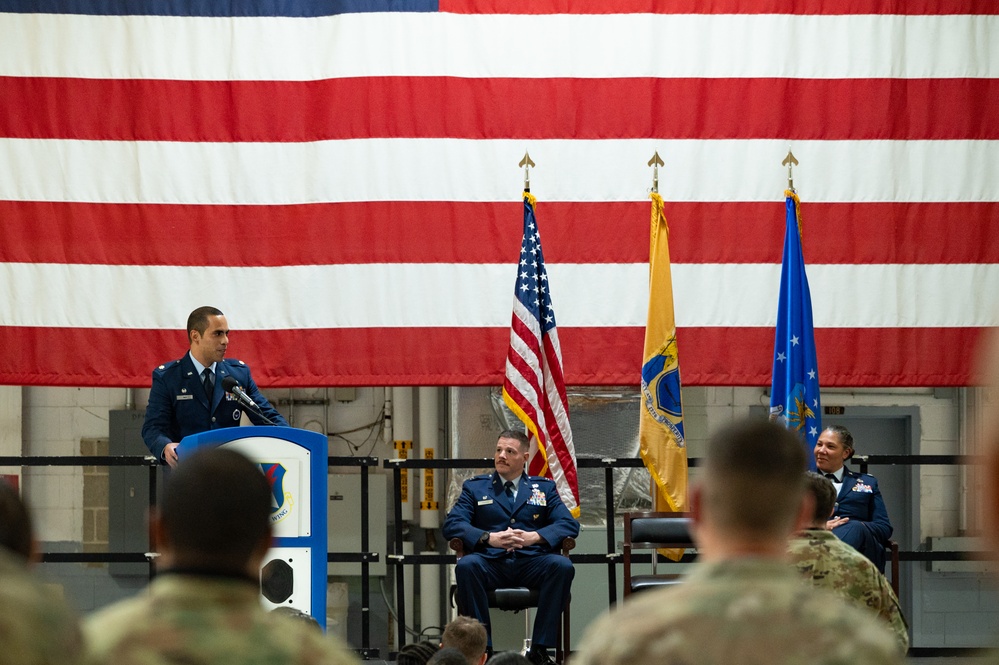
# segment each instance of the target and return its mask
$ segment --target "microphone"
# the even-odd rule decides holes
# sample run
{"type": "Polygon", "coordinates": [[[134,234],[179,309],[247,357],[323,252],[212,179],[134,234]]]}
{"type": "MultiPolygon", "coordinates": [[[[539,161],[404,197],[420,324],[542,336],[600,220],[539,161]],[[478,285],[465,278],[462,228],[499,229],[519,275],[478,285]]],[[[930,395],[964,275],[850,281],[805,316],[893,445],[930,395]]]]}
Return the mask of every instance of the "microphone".
{"type": "Polygon", "coordinates": [[[244,390],[238,383],[236,379],[230,376],[226,376],[222,382],[223,387],[225,391],[235,396],[238,402],[258,416],[262,418],[269,424],[273,425],[273,422],[263,414],[259,406],[244,390]]]}

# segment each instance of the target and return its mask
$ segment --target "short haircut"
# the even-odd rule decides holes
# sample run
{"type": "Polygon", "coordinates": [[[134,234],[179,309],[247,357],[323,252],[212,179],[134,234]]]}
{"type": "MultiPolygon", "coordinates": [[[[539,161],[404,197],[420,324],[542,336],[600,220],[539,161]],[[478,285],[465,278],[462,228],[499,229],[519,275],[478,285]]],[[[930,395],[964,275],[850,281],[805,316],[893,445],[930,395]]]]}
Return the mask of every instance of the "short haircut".
{"type": "Polygon", "coordinates": [[[196,330],[203,336],[209,325],[209,316],[223,316],[223,312],[215,307],[209,306],[203,306],[192,311],[188,318],[186,330],[188,337],[188,342],[192,341],[191,331],[196,330]]]}
{"type": "Polygon", "coordinates": [[[813,517],[813,522],[825,521],[829,519],[832,513],[836,500],[836,492],[833,484],[826,476],[810,471],[806,473],[806,490],[811,493],[815,500],[815,507],[813,517]]]}
{"type": "Polygon", "coordinates": [[[520,447],[525,450],[529,448],[530,440],[526,433],[522,431],[508,429],[501,432],[497,438],[497,440],[505,438],[517,440],[520,444],[520,447]]]}
{"type": "Polygon", "coordinates": [[[478,659],[474,664],[467,660],[465,655],[458,649],[453,647],[443,647],[435,653],[428,661],[427,665],[478,665],[478,659]]]}
{"type": "Polygon", "coordinates": [[[444,648],[452,647],[458,649],[463,655],[468,665],[477,665],[485,652],[487,644],[487,635],[485,627],[476,619],[465,616],[458,616],[447,625],[442,633],[441,644],[444,648]]]}
{"type": "Polygon", "coordinates": [[[487,661],[487,665],[533,665],[529,659],[518,652],[514,651],[504,651],[496,654],[487,661]]]}
{"type": "Polygon", "coordinates": [[[27,559],[32,555],[32,525],[27,509],[14,487],[0,478],[0,546],[1,546],[27,559]]]}
{"type": "Polygon", "coordinates": [[[222,447],[198,450],[182,458],[166,484],[160,510],[160,519],[175,552],[186,560],[195,558],[207,569],[226,571],[242,571],[261,542],[269,537],[272,496],[271,486],[258,465],[236,451],[222,447]]]}
{"type": "Polygon", "coordinates": [[[426,665],[427,661],[437,652],[438,647],[428,642],[422,642],[404,645],[397,654],[396,663],[399,665],[426,665]]]}
{"type": "Polygon", "coordinates": [[[755,540],[784,537],[793,530],[804,493],[806,458],[803,442],[795,433],[766,420],[743,420],[721,429],[708,440],[701,481],[704,509],[716,526],[744,538],[755,540]]]}
{"type": "Polygon", "coordinates": [[[848,449],[849,451],[848,459],[853,457],[855,450],[853,437],[849,430],[845,426],[839,425],[828,425],[824,429],[832,432],[837,435],[844,448],[848,449]]]}

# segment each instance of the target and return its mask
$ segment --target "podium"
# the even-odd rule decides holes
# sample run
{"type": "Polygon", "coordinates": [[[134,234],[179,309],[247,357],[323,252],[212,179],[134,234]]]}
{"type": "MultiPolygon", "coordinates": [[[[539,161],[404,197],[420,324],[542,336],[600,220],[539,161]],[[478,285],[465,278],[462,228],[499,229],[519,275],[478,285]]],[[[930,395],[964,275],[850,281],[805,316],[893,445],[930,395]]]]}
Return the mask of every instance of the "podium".
{"type": "Polygon", "coordinates": [[[274,532],[274,543],[265,557],[261,571],[261,602],[266,610],[289,607],[310,615],[326,630],[328,440],[326,436],[312,431],[280,426],[224,427],[185,437],[178,445],[177,452],[180,460],[199,448],[223,446],[241,453],[257,463],[271,484],[272,492],[271,524],[274,532]]]}

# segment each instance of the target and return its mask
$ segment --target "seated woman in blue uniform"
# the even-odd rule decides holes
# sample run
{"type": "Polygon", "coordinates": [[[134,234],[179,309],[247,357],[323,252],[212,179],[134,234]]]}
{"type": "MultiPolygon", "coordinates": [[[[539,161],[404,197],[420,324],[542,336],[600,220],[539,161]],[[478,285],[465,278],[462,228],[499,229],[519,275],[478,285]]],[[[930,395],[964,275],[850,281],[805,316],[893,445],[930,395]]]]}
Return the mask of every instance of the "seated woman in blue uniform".
{"type": "Polygon", "coordinates": [[[872,561],[880,570],[884,571],[887,545],[893,530],[876,478],[868,474],[857,473],[845,467],[844,463],[854,455],[853,438],[848,429],[842,426],[836,425],[826,428],[819,436],[814,452],[817,470],[831,480],[838,494],[834,513],[827,525],[839,539],[852,546],[872,561]]]}

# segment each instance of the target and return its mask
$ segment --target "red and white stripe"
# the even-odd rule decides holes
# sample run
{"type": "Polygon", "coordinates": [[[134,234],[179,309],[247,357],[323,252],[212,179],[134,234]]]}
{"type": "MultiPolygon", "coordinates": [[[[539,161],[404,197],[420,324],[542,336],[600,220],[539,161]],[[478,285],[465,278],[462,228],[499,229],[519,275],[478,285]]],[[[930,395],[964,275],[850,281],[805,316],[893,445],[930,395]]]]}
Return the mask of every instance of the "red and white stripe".
{"type": "Polygon", "coordinates": [[[530,422],[532,431],[537,433],[540,441],[534,439],[534,443],[544,449],[545,455],[532,455],[529,470],[531,475],[547,475],[554,480],[561,499],[570,511],[578,515],[579,498],[574,446],[568,413],[568,401],[562,369],[562,358],[557,326],[543,335],[538,322],[526,308],[515,297],[513,308],[510,349],[507,358],[503,387],[506,398],[513,401],[530,422]]]}
{"type": "Polygon", "coordinates": [[[973,351],[982,329],[999,324],[999,51],[999,18],[990,2],[817,1],[793,15],[778,0],[718,0],[705,15],[693,0],[510,3],[444,2],[439,14],[373,13],[308,19],[0,14],[0,284],[0,383],[148,386],[149,369],[186,347],[182,322],[197,305],[214,304],[226,312],[235,331],[229,353],[252,363],[260,385],[494,385],[502,381],[509,336],[509,287],[515,272],[510,253],[521,235],[521,158],[526,148],[536,163],[531,182],[544,223],[547,267],[558,290],[559,329],[568,384],[634,384],[641,361],[647,292],[648,157],[657,149],[667,163],[659,180],[670,220],[675,306],[685,385],[765,385],[769,382],[783,221],[784,157],[790,144],[801,163],[796,171],[823,386],[965,385],[973,381],[973,351]]]}

